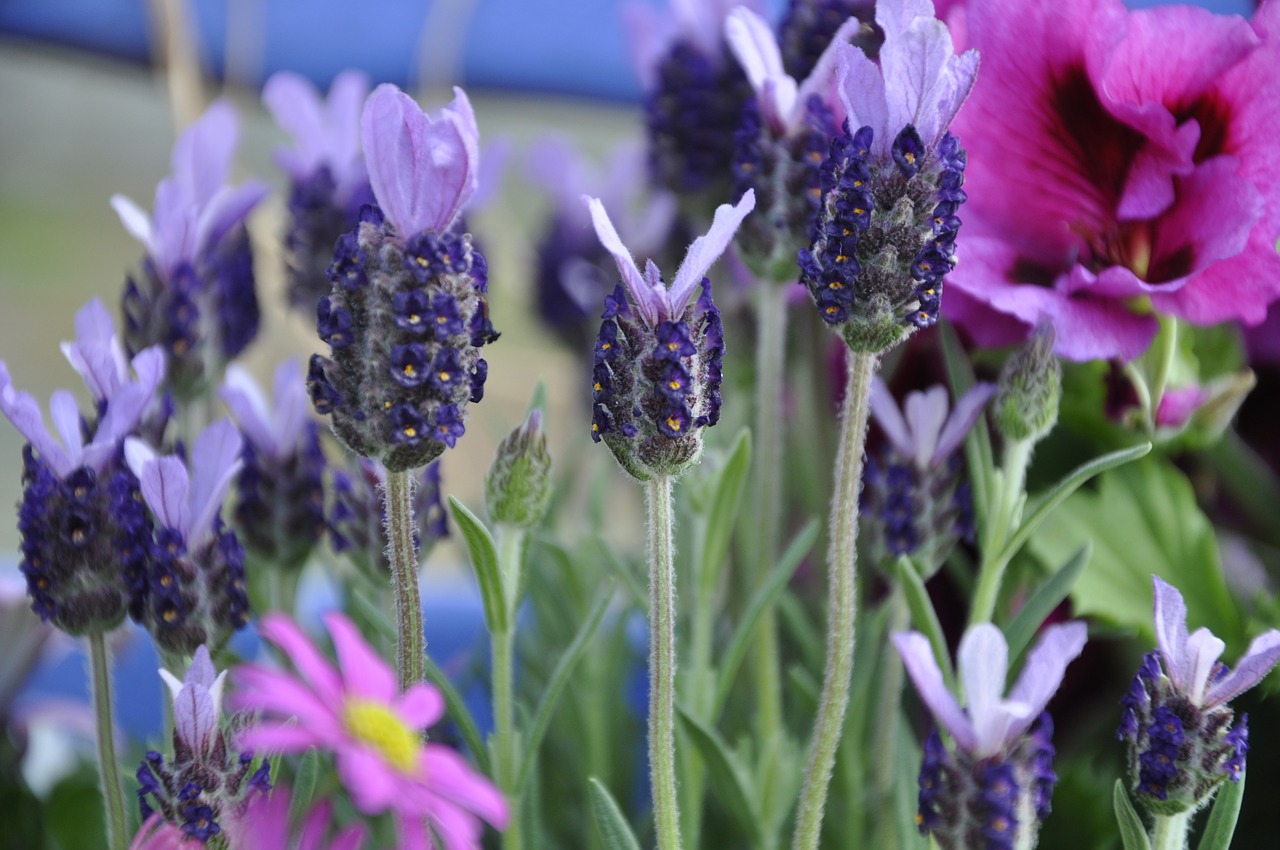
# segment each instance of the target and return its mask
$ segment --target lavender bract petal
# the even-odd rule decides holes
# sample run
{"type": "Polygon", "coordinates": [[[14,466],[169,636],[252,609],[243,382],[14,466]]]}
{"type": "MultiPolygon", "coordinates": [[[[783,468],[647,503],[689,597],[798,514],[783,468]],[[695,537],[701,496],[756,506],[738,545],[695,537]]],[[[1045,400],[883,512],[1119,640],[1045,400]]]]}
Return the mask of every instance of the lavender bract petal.
{"type": "Polygon", "coordinates": [[[1166,672],[1180,690],[1186,691],[1188,684],[1183,676],[1187,640],[1186,607],[1181,593],[1158,576],[1153,576],[1154,598],[1154,623],[1158,646],[1166,662],[1166,672]]]}
{"type": "Polygon", "coordinates": [[[220,509],[225,494],[241,465],[239,460],[243,442],[239,432],[229,420],[223,419],[208,426],[196,439],[192,447],[190,508],[191,524],[184,529],[188,546],[195,549],[210,531],[215,517],[220,509]]]}
{"type": "Polygon", "coordinates": [[[1047,627],[1028,655],[1018,679],[1009,694],[1009,699],[1027,705],[1031,718],[1039,716],[1052,696],[1060,687],[1067,666],[1080,654],[1087,640],[1087,625],[1082,622],[1071,622],[1047,627]]]}
{"type": "Polygon", "coordinates": [[[217,100],[208,107],[202,116],[193,123],[180,135],[173,148],[171,159],[172,175],[182,190],[186,204],[198,208],[209,203],[227,179],[239,133],[239,123],[235,111],[226,100],[217,100]]]}
{"type": "Polygon", "coordinates": [[[196,651],[184,677],[184,684],[196,684],[208,689],[213,686],[218,676],[217,672],[212,663],[207,646],[202,644],[196,651]]]}
{"type": "Polygon", "coordinates": [[[1280,632],[1273,629],[1253,639],[1245,654],[1227,676],[1216,682],[1208,689],[1205,698],[1205,705],[1210,706],[1222,704],[1230,700],[1259,683],[1280,660],[1280,632]]]}
{"type": "Polygon", "coordinates": [[[595,231],[602,245],[612,256],[618,269],[624,286],[648,324],[653,327],[658,322],[658,306],[654,292],[644,280],[629,251],[623,243],[602,203],[599,199],[583,195],[582,200],[587,205],[595,231]]]}
{"type": "Polygon", "coordinates": [[[6,365],[0,360],[0,409],[22,435],[34,448],[38,454],[54,471],[59,477],[65,477],[73,468],[65,451],[47,430],[38,404],[31,395],[14,389],[6,365]]]}
{"type": "Polygon", "coordinates": [[[273,378],[273,419],[278,445],[288,449],[299,446],[308,418],[310,404],[300,362],[293,357],[278,365],[273,378]]]}
{"type": "Polygon", "coordinates": [[[797,83],[784,70],[780,50],[771,28],[760,16],[742,6],[731,11],[725,20],[724,31],[725,38],[742,67],[753,89],[760,98],[765,113],[777,129],[784,130],[790,125],[796,101],[797,83]]]}
{"type": "Polygon", "coordinates": [[[79,408],[74,395],[67,390],[59,389],[52,393],[50,401],[50,414],[72,467],[79,466],[83,450],[83,433],[81,429],[81,418],[79,408]]]}
{"type": "Polygon", "coordinates": [[[220,390],[219,395],[233,415],[237,425],[253,447],[275,458],[282,443],[278,441],[268,403],[257,383],[245,369],[237,364],[233,364],[228,367],[223,385],[220,390]]]}
{"type": "Polygon", "coordinates": [[[1180,673],[1187,686],[1185,693],[1197,704],[1203,704],[1209,679],[1217,662],[1225,648],[1225,642],[1215,636],[1206,628],[1202,627],[1191,634],[1186,641],[1186,653],[1183,660],[1184,666],[1180,673]]]}
{"type": "Polygon", "coordinates": [[[975,731],[976,751],[985,753],[998,748],[1008,729],[1009,719],[1001,704],[1008,670],[1008,649],[1006,640],[998,628],[991,623],[980,623],[967,631],[961,641],[957,655],[958,672],[970,717],[975,731]]]}
{"type": "Polygon", "coordinates": [[[203,207],[196,222],[193,243],[195,252],[203,253],[215,247],[229,231],[241,224],[251,211],[270,192],[270,186],[258,180],[250,180],[236,187],[223,187],[217,190],[207,205],[203,207]]]}
{"type": "Polygon", "coordinates": [[[131,199],[123,195],[116,194],[111,196],[110,202],[125,229],[147,249],[148,253],[153,253],[154,245],[154,236],[149,216],[131,199]]]}
{"type": "Polygon", "coordinates": [[[294,141],[294,149],[278,149],[275,154],[276,162],[293,180],[301,181],[309,177],[324,163],[326,153],[324,143],[329,131],[322,109],[322,101],[314,86],[305,77],[290,71],[282,71],[273,75],[262,87],[262,100],[276,122],[294,141]]]}
{"type": "Polygon", "coordinates": [[[884,79],[878,66],[858,49],[847,44],[836,47],[838,97],[844,107],[851,133],[864,126],[872,129],[872,148],[880,155],[884,155],[889,149],[892,139],[889,130],[889,112],[886,96],[884,79]]]}
{"type": "Polygon", "coordinates": [[[913,450],[911,456],[917,468],[924,469],[936,454],[940,436],[947,417],[949,402],[947,389],[941,385],[936,385],[925,391],[909,393],[905,403],[905,417],[912,436],[913,450]]]}
{"type": "Polygon", "coordinates": [[[705,235],[697,238],[690,246],[675,276],[669,293],[672,315],[677,317],[683,312],[694,292],[710,267],[728,247],[743,219],[755,208],[755,190],[748,189],[735,205],[723,204],[716,209],[711,226],[705,235]]]}
{"type": "Polygon", "coordinates": [[[895,449],[905,457],[913,457],[915,449],[911,433],[887,385],[879,375],[873,378],[869,399],[871,414],[895,449]]]}
{"type": "Polygon", "coordinates": [[[956,740],[957,744],[966,749],[973,749],[976,744],[976,737],[974,727],[945,684],[928,639],[922,634],[915,632],[893,634],[892,640],[918,693],[938,721],[956,740]]]}
{"type": "Polygon", "coordinates": [[[186,467],[179,458],[170,456],[158,458],[138,440],[132,439],[126,441],[126,457],[133,472],[139,479],[144,499],[161,524],[185,534],[190,524],[190,510],[188,499],[190,483],[186,467]]]}
{"type": "Polygon", "coordinates": [[[930,464],[940,463],[959,447],[960,443],[975,424],[987,402],[996,391],[996,385],[988,383],[981,383],[976,385],[960,398],[947,420],[938,439],[930,464]]]}

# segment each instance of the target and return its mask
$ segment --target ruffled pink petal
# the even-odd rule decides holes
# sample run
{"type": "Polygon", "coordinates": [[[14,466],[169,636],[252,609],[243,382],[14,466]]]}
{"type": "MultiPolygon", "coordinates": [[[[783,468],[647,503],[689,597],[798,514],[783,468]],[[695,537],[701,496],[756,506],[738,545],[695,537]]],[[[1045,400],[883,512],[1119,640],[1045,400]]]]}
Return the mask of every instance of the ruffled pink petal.
{"type": "Polygon", "coordinates": [[[1260,225],[1254,228],[1244,252],[1216,262],[1193,277],[1175,293],[1152,295],[1152,304],[1157,310],[1179,316],[1195,324],[1206,325],[1236,319],[1249,323],[1257,323],[1265,318],[1268,306],[1280,298],[1280,254],[1275,250],[1274,243],[1267,244],[1264,228],[1260,225]]]}
{"type": "Polygon", "coordinates": [[[366,642],[352,621],[337,611],[324,614],[324,622],[332,637],[347,693],[356,696],[385,704],[393,703],[399,693],[395,674],[387,663],[366,642]]]}
{"type": "Polygon", "coordinates": [[[279,613],[268,613],[259,623],[259,632],[264,639],[274,644],[288,656],[292,663],[321,701],[335,708],[341,704],[343,697],[342,679],[338,671],[319,651],[293,620],[279,613]]]}

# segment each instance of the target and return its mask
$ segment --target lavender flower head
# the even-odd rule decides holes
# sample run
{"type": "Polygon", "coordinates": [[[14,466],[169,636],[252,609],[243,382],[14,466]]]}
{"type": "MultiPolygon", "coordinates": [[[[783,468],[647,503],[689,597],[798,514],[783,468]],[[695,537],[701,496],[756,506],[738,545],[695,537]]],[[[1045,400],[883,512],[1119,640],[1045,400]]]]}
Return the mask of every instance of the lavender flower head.
{"type": "MultiPolygon", "coordinates": [[[[381,491],[386,481],[386,470],[374,460],[350,456],[344,468],[334,467],[332,474],[332,505],[326,522],[333,551],[347,555],[368,574],[383,582],[391,573],[386,532],[385,502],[381,491]]],[[[425,559],[438,540],[449,537],[448,518],[442,499],[440,460],[435,460],[415,475],[413,488],[414,546],[420,560],[425,559]]]]}
{"type": "Polygon", "coordinates": [[[941,385],[908,394],[901,411],[882,379],[876,377],[870,393],[871,414],[888,440],[888,446],[876,456],[867,458],[864,495],[872,550],[880,563],[904,554],[910,554],[931,573],[941,563],[957,540],[971,538],[974,531],[972,499],[958,449],[996,389],[991,384],[978,384],[961,397],[948,416],[949,401],[947,389],[941,385]]]}
{"type": "Polygon", "coordinates": [[[288,205],[290,219],[285,242],[290,304],[309,313],[331,287],[327,272],[337,238],[358,226],[360,208],[374,201],[360,143],[360,114],[371,86],[364,72],[347,70],[334,77],[327,99],[322,98],[313,85],[303,77],[287,70],[275,74],[264,84],[262,99],[278,125],[290,135],[294,146],[276,150],[275,162],[290,178],[288,205]]]}
{"type": "Polygon", "coordinates": [[[956,743],[955,752],[948,752],[935,729],[925,744],[921,770],[918,821],[922,834],[931,834],[943,850],[1008,850],[1034,846],[1039,824],[1050,811],[1050,800],[1056,777],[1052,770],[1052,723],[1044,708],[1062,681],[1066,666],[1080,654],[1087,639],[1085,623],[1075,622],[1047,627],[1029,653],[1019,678],[1005,698],[1009,648],[1001,631],[993,624],[979,624],[968,629],[958,649],[958,672],[967,706],[963,709],[947,689],[927,637],[917,632],[898,633],[891,637],[922,700],[956,743]]]}
{"type": "Polygon", "coordinates": [[[754,194],[749,190],[735,206],[720,205],[707,234],[694,240],[668,288],[651,259],[642,275],[598,199],[585,197],[599,241],[613,257],[623,280],[607,298],[594,354],[592,438],[603,440],[626,471],[642,482],[656,475],[677,475],[701,455],[701,429],[716,424],[720,413],[723,343],[722,325],[705,273],[726,248],[744,217],[754,208],[754,194]]]}
{"type": "Polygon", "coordinates": [[[154,530],[143,543],[146,557],[146,571],[141,610],[135,615],[142,621],[163,653],[180,656],[194,654],[200,645],[220,646],[248,620],[248,602],[245,588],[244,551],[235,534],[225,529],[219,515],[224,498],[241,466],[242,437],[229,420],[223,419],[207,427],[192,444],[190,465],[179,456],[159,456],[143,442],[132,438],[125,443],[125,458],[141,485],[141,495],[153,518],[154,530]]]}
{"type": "Polygon", "coordinates": [[[736,7],[725,20],[725,37],[757,96],[747,101],[734,134],[733,187],[736,195],[753,188],[760,211],[745,222],[739,237],[739,251],[760,277],[783,282],[794,278],[796,252],[812,243],[812,222],[818,212],[822,193],[820,167],[843,120],[844,110],[834,91],[837,47],[845,46],[862,25],[857,18],[848,18],[831,36],[830,44],[817,60],[810,74],[800,83],[785,72],[781,50],[766,20],[745,7],[736,7]]]}
{"type": "Polygon", "coordinates": [[[849,41],[873,58],[878,54],[879,39],[872,24],[875,4],[874,0],[791,0],[779,26],[779,42],[784,67],[793,78],[802,79],[810,75],[822,55],[836,39],[836,33],[849,18],[857,18],[861,24],[856,33],[850,34],[849,41]]]}
{"type": "Polygon", "coordinates": [[[159,183],[150,217],[129,198],[117,194],[110,199],[125,228],[144,245],[147,252],[137,279],[128,278],[121,303],[126,322],[125,343],[131,353],[155,344],[162,345],[170,360],[168,382],[177,397],[192,398],[219,374],[224,364],[241,353],[258,333],[259,312],[252,267],[252,252],[243,221],[268,191],[268,185],[252,179],[236,187],[225,186],[238,136],[238,121],[231,105],[218,100],[178,138],[172,153],[172,174],[159,183]]]}
{"type": "Polygon", "coordinates": [[[28,442],[23,454],[23,495],[19,510],[22,557],[20,568],[25,576],[34,611],[61,630],[76,635],[110,630],[122,620],[127,608],[137,600],[142,568],[132,539],[146,516],[136,498],[138,482],[122,462],[121,448],[126,438],[135,433],[145,413],[155,404],[155,395],[165,375],[165,358],[158,346],[145,349],[128,362],[105,307],[96,298],[76,313],[77,340],[63,343],[62,351],[89,388],[95,402],[94,414],[83,417],[72,392],[61,389],[52,394],[49,407],[57,437],[50,434],[35,398],[13,387],[6,365],[0,360],[0,409],[28,442]]]}
{"type": "Polygon", "coordinates": [[[1158,577],[1154,577],[1154,619],[1158,650],[1147,655],[1122,703],[1124,710],[1117,737],[1128,742],[1130,782],[1136,798],[1154,813],[1172,814],[1195,809],[1207,802],[1223,780],[1238,781],[1243,771],[1248,745],[1247,715],[1233,725],[1234,713],[1227,702],[1259,683],[1280,659],[1280,631],[1271,630],[1255,638],[1233,670],[1218,660],[1226,644],[1203,627],[1188,635],[1185,603],[1180,592],[1158,577]]]}
{"type": "MultiPolygon", "coordinates": [[[[139,785],[137,796],[144,823],[154,812],[181,829],[185,839],[205,843],[223,831],[222,822],[243,812],[248,804],[270,790],[270,764],[265,758],[255,770],[252,751],[233,755],[228,749],[228,736],[234,736],[236,728],[223,732],[221,704],[226,671],[216,672],[206,645],[199,645],[182,681],[163,668],[158,673],[170,691],[174,716],[173,755],[168,759],[155,750],[147,753],[136,774],[139,785]]],[[[234,719],[232,726],[242,725],[234,719]]]]}
{"type": "Polygon", "coordinates": [[[334,288],[317,306],[317,331],[330,348],[330,356],[312,355],[307,381],[315,411],[330,416],[334,433],[353,453],[379,461],[392,472],[425,466],[464,435],[467,403],[481,400],[488,366],[478,349],[497,337],[487,317],[487,265],[468,234],[458,235],[450,229],[476,188],[478,177],[478,131],[470,104],[462,89],[455,89],[455,100],[434,118],[426,116],[412,99],[391,85],[380,85],[367,99],[360,123],[372,189],[379,206],[368,210],[357,229],[340,237],[329,273],[334,288]]]}
{"type": "Polygon", "coordinates": [[[249,553],[283,569],[300,569],[325,529],[323,476],[325,463],[317,424],[308,417],[309,402],[300,364],[292,358],[280,364],[274,375],[273,396],[270,404],[250,374],[236,364],[229,367],[220,394],[245,437],[241,469],[236,481],[239,499],[235,512],[236,527],[249,553]]]}
{"type": "Polygon", "coordinates": [[[915,330],[936,322],[944,276],[955,263],[955,241],[960,222],[956,212],[966,196],[962,188],[966,154],[946,129],[972,88],[979,60],[974,50],[956,57],[946,26],[934,18],[930,0],[894,0],[878,4],[876,21],[886,34],[877,65],[854,46],[836,46],[838,94],[846,115],[843,132],[835,138],[821,168],[821,199],[812,230],[813,246],[798,252],[802,281],[808,287],[824,321],[855,351],[878,352],[892,347],[915,330]]]}

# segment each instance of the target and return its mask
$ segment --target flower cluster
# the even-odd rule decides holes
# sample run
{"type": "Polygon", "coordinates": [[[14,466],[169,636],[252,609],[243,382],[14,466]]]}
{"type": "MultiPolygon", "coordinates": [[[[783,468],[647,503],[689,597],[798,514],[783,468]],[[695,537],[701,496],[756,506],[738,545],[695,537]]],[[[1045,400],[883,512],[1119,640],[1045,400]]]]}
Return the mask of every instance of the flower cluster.
{"type": "Polygon", "coordinates": [[[788,74],[799,80],[809,76],[831,44],[843,39],[848,41],[873,58],[877,55],[879,46],[872,23],[875,4],[874,0],[791,0],[779,26],[779,43],[783,64],[788,74]],[[856,32],[841,31],[842,26],[851,18],[856,18],[859,23],[856,32]]]}
{"type": "MultiPolygon", "coordinates": [[[[327,521],[330,543],[334,551],[346,554],[371,575],[384,577],[390,573],[387,549],[385,506],[381,490],[385,487],[386,471],[378,462],[355,457],[346,469],[334,468],[332,478],[332,504],[327,521]]],[[[440,460],[426,466],[414,480],[414,550],[424,559],[437,541],[449,536],[448,519],[441,497],[440,460]]]]}
{"type": "Polygon", "coordinates": [[[330,416],[334,433],[352,452],[381,462],[391,471],[413,470],[432,461],[464,434],[467,403],[481,400],[488,367],[478,348],[497,338],[487,317],[487,264],[468,236],[450,230],[460,210],[475,189],[478,133],[470,104],[461,89],[436,121],[428,118],[408,96],[388,84],[377,88],[366,103],[361,123],[373,191],[380,208],[366,211],[357,229],[339,238],[330,270],[334,290],[317,303],[317,332],[330,349],[330,356],[312,355],[307,382],[315,411],[330,416]]]}

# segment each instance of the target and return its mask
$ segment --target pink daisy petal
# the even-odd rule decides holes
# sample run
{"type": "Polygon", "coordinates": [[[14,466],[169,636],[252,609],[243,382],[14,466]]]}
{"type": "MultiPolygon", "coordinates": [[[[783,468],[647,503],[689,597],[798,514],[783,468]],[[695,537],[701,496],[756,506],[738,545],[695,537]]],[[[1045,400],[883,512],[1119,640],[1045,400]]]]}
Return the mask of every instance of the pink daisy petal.
{"type": "Polygon", "coordinates": [[[435,725],[444,716],[445,702],[438,689],[426,683],[421,683],[410,688],[395,703],[395,711],[406,725],[415,730],[425,729],[435,725]]]}
{"type": "Polygon", "coordinates": [[[237,736],[237,744],[242,751],[271,752],[288,754],[301,753],[313,748],[326,747],[329,742],[308,729],[290,721],[281,723],[271,724],[261,723],[242,730],[237,736]]]}
{"type": "Polygon", "coordinates": [[[337,704],[341,701],[342,689],[342,679],[337,669],[319,652],[311,641],[293,621],[283,615],[272,613],[263,617],[259,630],[263,638],[273,643],[288,656],[294,666],[321,699],[331,704],[337,704]]]}
{"type": "Polygon", "coordinates": [[[384,703],[392,703],[396,698],[398,690],[395,675],[388,664],[369,646],[353,623],[338,611],[324,615],[324,622],[332,637],[346,691],[359,697],[384,703]]]}
{"type": "Polygon", "coordinates": [[[474,771],[456,751],[440,744],[426,744],[426,770],[432,791],[474,812],[500,829],[506,825],[509,813],[506,799],[491,782],[474,771]]]}
{"type": "Polygon", "coordinates": [[[376,752],[362,745],[347,743],[336,750],[336,766],[339,778],[350,794],[356,808],[366,814],[376,814],[392,809],[397,809],[404,799],[404,791],[402,779],[376,752]]]}

